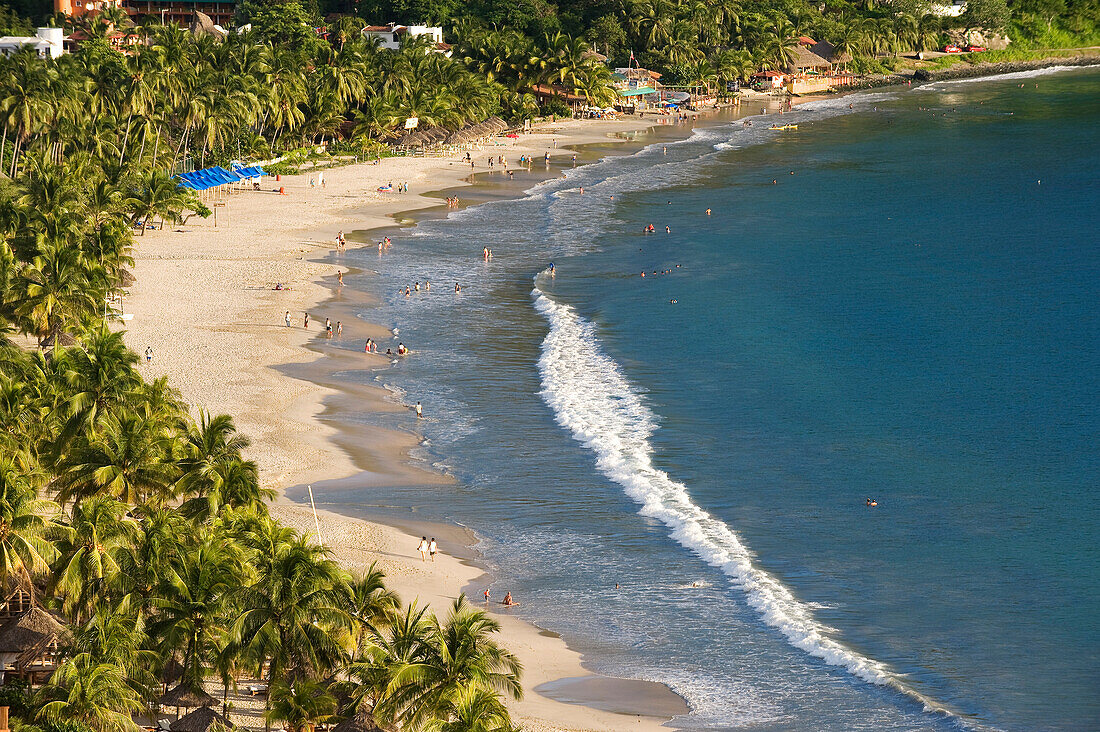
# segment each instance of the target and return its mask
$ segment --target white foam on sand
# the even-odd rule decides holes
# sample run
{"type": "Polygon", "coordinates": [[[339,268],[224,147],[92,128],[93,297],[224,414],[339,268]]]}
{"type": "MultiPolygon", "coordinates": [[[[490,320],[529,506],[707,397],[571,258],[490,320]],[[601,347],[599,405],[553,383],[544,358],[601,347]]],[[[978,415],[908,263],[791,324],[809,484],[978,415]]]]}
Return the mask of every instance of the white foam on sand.
{"type": "Polygon", "coordinates": [[[536,286],[533,293],[536,308],[550,323],[538,363],[542,384],[541,396],[554,413],[556,421],[595,454],[598,471],[623,487],[627,495],[642,505],[641,514],[664,522],[672,538],[729,577],[766,624],[780,631],[792,645],[867,682],[894,689],[922,704],[927,711],[948,714],[948,710],[908,686],[883,663],[865,656],[834,638],[836,631],[816,620],[808,603],[801,602],[778,579],[756,565],[753,553],[728,525],[693,502],[687,487],[654,466],[650,437],[657,428],[657,420],[637,389],[628,381],[618,363],[604,353],[594,324],[581,317],[573,308],[549,298],[536,286]]]}

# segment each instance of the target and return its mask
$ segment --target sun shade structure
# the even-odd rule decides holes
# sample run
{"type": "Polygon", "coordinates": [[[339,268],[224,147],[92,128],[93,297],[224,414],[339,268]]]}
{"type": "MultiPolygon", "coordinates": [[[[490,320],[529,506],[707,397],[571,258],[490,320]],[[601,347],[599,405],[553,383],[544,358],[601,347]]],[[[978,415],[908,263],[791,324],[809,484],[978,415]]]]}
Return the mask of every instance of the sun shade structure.
{"type": "Polygon", "coordinates": [[[161,706],[167,706],[179,708],[195,708],[214,705],[218,702],[207,693],[188,688],[181,684],[161,696],[157,701],[161,706]]]}
{"type": "Polygon", "coordinates": [[[208,707],[201,707],[178,719],[170,725],[171,732],[221,732],[221,730],[235,730],[236,728],[229,720],[208,707]]]}
{"type": "Polygon", "coordinates": [[[232,170],[217,166],[174,176],[181,186],[198,191],[204,191],[224,185],[235,183],[265,175],[261,166],[237,167],[232,170]]]}

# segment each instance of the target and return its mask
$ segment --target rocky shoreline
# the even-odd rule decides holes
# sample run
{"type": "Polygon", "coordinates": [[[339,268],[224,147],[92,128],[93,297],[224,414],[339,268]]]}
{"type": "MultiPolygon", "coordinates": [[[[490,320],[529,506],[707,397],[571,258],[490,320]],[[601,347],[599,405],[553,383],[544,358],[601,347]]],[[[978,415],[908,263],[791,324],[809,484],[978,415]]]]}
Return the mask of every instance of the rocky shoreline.
{"type": "MultiPolygon", "coordinates": [[[[1031,60],[970,64],[960,64],[940,70],[917,69],[912,77],[914,81],[941,81],[1027,71],[1058,66],[1079,66],[1100,65],[1100,52],[1089,54],[1081,54],[1064,57],[1050,57],[1031,60]]],[[[897,81],[904,80],[899,77],[897,81]]]]}

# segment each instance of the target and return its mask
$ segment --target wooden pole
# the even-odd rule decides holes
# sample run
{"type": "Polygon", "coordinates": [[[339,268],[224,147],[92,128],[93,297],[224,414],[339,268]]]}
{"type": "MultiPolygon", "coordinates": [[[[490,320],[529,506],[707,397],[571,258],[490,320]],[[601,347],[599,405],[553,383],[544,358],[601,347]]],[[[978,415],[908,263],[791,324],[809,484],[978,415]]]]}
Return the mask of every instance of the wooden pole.
{"type": "Polygon", "coordinates": [[[0,732],[9,732],[9,724],[8,720],[9,714],[9,706],[0,706],[0,732]]]}
{"type": "MultiPolygon", "coordinates": [[[[319,521],[315,506],[313,493],[311,483],[308,487],[312,510],[315,522],[315,527],[317,534],[319,544],[323,547],[324,545],[319,525],[319,521]]],[[[4,732],[1,729],[0,732],[4,732]]]]}

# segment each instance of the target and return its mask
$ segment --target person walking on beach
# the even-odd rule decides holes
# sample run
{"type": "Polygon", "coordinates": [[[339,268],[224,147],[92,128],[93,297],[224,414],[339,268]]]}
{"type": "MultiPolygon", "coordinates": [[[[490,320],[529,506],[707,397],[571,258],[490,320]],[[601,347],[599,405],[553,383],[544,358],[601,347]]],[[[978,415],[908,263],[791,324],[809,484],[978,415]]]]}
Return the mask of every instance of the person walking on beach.
{"type": "Polygon", "coordinates": [[[489,588],[486,588],[483,594],[487,605],[490,601],[490,597],[491,593],[489,588]]]}
{"type": "Polygon", "coordinates": [[[418,546],[418,550],[422,556],[422,561],[427,561],[427,555],[429,548],[429,544],[426,536],[422,537],[421,541],[418,546]]]}
{"type": "Polygon", "coordinates": [[[150,345],[145,351],[145,355],[146,363],[149,364],[152,362],[153,356],[153,351],[150,345]]]}
{"type": "Polygon", "coordinates": [[[285,325],[289,328],[291,324],[291,317],[290,312],[291,311],[287,310],[284,317],[285,325]]]}
{"type": "Polygon", "coordinates": [[[338,271],[338,283],[341,287],[344,283],[343,282],[343,275],[342,271],[338,271]]]}
{"type": "Polygon", "coordinates": [[[303,327],[308,329],[309,321],[309,317],[308,313],[304,313],[304,325],[303,327]]]}
{"type": "Polygon", "coordinates": [[[435,556],[438,551],[438,546],[435,538],[433,537],[430,541],[428,550],[430,559],[433,563],[435,560],[435,556]]]}
{"type": "Polygon", "coordinates": [[[422,418],[422,406],[420,401],[418,401],[415,406],[415,411],[417,418],[422,418]]]}
{"type": "Polygon", "coordinates": [[[341,321],[338,321],[336,327],[336,334],[338,337],[342,335],[342,325],[341,321]]]}

